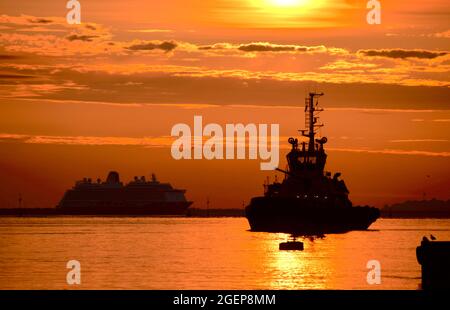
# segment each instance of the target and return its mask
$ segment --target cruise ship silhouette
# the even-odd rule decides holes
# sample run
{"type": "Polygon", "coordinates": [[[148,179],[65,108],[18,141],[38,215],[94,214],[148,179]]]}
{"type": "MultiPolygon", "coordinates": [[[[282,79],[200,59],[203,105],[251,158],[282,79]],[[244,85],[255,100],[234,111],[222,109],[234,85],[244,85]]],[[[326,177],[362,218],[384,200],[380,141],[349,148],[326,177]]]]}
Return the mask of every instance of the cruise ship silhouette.
{"type": "Polygon", "coordinates": [[[192,202],[186,200],[185,195],[185,190],[173,188],[169,183],[160,183],[156,178],[155,174],[152,174],[151,180],[147,181],[145,177],[135,177],[134,180],[125,185],[120,181],[119,172],[111,171],[104,182],[99,179],[95,182],[88,178],[76,182],[75,186],[71,189],[67,190],[57,206],[58,213],[77,215],[185,215],[192,202]]]}
{"type": "MultiPolygon", "coordinates": [[[[152,173],[151,180],[147,181],[145,177],[135,177],[134,180],[124,185],[121,181],[118,172],[110,171],[105,182],[98,178],[95,183],[89,177],[76,182],[74,186],[66,191],[56,208],[10,208],[0,209],[0,216],[38,216],[71,215],[110,216],[185,216],[192,202],[187,200],[185,196],[185,190],[173,188],[170,183],[160,183],[152,173]]],[[[21,195],[19,201],[19,206],[22,201],[21,195]]]]}

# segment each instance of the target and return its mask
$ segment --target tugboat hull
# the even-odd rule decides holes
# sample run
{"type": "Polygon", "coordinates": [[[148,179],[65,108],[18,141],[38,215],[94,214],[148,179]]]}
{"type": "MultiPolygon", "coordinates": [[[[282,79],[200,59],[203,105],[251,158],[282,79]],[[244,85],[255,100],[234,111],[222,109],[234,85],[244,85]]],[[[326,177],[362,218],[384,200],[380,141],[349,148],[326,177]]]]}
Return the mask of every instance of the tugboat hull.
{"type": "Polygon", "coordinates": [[[354,230],[367,230],[372,223],[380,216],[380,211],[373,207],[332,207],[329,203],[325,203],[295,199],[258,197],[253,199],[250,205],[246,207],[246,216],[248,220],[252,231],[267,232],[304,233],[312,234],[342,233],[354,230]]]}

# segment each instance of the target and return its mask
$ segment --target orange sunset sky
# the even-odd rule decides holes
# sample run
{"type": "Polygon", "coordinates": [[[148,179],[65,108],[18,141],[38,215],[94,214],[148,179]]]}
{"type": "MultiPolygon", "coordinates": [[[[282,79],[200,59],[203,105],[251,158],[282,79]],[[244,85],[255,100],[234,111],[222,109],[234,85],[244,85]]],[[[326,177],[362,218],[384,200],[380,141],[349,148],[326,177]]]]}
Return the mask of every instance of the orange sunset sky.
{"type": "Polygon", "coordinates": [[[135,175],[149,175],[152,171],[162,180],[187,190],[187,197],[199,208],[204,207],[208,196],[214,208],[239,208],[253,196],[262,194],[264,179],[280,173],[259,171],[260,160],[173,160],[170,151],[172,126],[179,122],[193,125],[193,115],[202,115],[205,123],[280,123],[281,169],[285,166],[286,139],[304,126],[304,95],[311,90],[324,91],[321,104],[326,110],[320,117],[325,124],[320,133],[329,139],[326,149],[329,155],[327,171],[340,171],[350,190],[350,197],[355,204],[372,204],[378,206],[407,199],[450,198],[450,6],[447,0],[382,1],[382,25],[368,25],[366,21],[366,0],[176,0],[154,1],[135,0],[121,1],[81,0],[81,25],[69,25],[66,21],[66,1],[47,0],[33,1],[0,1],[0,207],[17,207],[20,194],[25,207],[54,207],[67,188],[83,177],[104,178],[109,170],[118,170],[125,182],[135,175]]]}

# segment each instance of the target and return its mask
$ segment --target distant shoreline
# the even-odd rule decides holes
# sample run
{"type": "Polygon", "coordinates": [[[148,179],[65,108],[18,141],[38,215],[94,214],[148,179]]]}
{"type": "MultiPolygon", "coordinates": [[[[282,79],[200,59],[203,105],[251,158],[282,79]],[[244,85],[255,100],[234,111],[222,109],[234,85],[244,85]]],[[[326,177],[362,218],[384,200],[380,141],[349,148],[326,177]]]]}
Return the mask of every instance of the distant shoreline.
{"type": "Polygon", "coordinates": [[[450,200],[445,201],[445,200],[432,199],[430,200],[411,200],[386,206],[380,210],[382,218],[450,218],[450,200]]]}
{"type": "MultiPolygon", "coordinates": [[[[245,209],[201,209],[195,208],[189,209],[186,215],[145,214],[67,214],[56,208],[5,208],[0,210],[0,217],[66,217],[70,216],[83,217],[171,217],[194,218],[204,218],[237,217],[245,217],[245,209]]],[[[398,208],[393,205],[395,207],[387,206],[379,210],[381,211],[381,218],[392,219],[423,219],[427,218],[438,219],[445,219],[450,218],[450,209],[434,210],[436,209],[424,210],[415,210],[411,208],[404,207],[398,208]]],[[[403,206],[404,203],[398,205],[403,206]]]]}
{"type": "Polygon", "coordinates": [[[68,216],[91,217],[244,217],[245,213],[243,209],[189,209],[185,215],[152,214],[144,214],[146,213],[138,214],[112,213],[109,212],[101,214],[97,213],[67,213],[60,209],[56,208],[5,208],[0,210],[0,217],[63,217],[68,216]]]}

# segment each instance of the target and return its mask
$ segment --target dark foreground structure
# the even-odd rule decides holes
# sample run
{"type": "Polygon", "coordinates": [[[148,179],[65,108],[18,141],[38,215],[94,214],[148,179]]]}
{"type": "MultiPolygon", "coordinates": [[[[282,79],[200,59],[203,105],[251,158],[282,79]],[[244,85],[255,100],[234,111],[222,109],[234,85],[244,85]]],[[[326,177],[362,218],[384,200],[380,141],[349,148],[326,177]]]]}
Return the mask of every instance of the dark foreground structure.
{"type": "Polygon", "coordinates": [[[143,177],[135,177],[134,180],[125,185],[120,180],[119,174],[113,171],[109,173],[107,179],[103,183],[99,178],[96,183],[87,178],[76,182],[74,187],[66,191],[60,202],[56,208],[40,209],[27,209],[23,208],[9,209],[0,209],[0,215],[27,216],[68,215],[100,215],[123,216],[168,215],[186,215],[188,209],[192,202],[187,201],[184,194],[186,190],[175,189],[168,183],[160,183],[153,173],[152,178],[149,182],[143,177]]]}
{"type": "Polygon", "coordinates": [[[305,122],[307,129],[301,130],[302,136],[309,138],[307,142],[303,142],[299,145],[298,139],[289,138],[288,142],[293,146],[287,156],[288,170],[276,169],[286,175],[282,182],[275,181],[271,184],[265,184],[265,191],[264,196],[254,197],[246,208],[246,215],[252,231],[277,232],[317,234],[332,233],[340,233],[355,230],[366,230],[380,215],[380,211],[373,207],[353,207],[348,197],[349,192],[343,180],[339,179],[341,174],[336,172],[332,178],[331,172],[324,172],[327,156],[324,149],[327,138],[316,139],[316,129],[324,125],[318,125],[318,113],[324,110],[318,108],[318,98],[324,94],[310,93],[305,102],[305,111],[306,115],[305,122]]]}
{"type": "Polygon", "coordinates": [[[437,290],[450,289],[450,241],[430,241],[424,236],[422,243],[416,250],[417,259],[422,269],[422,288],[426,290],[437,290]]]}

